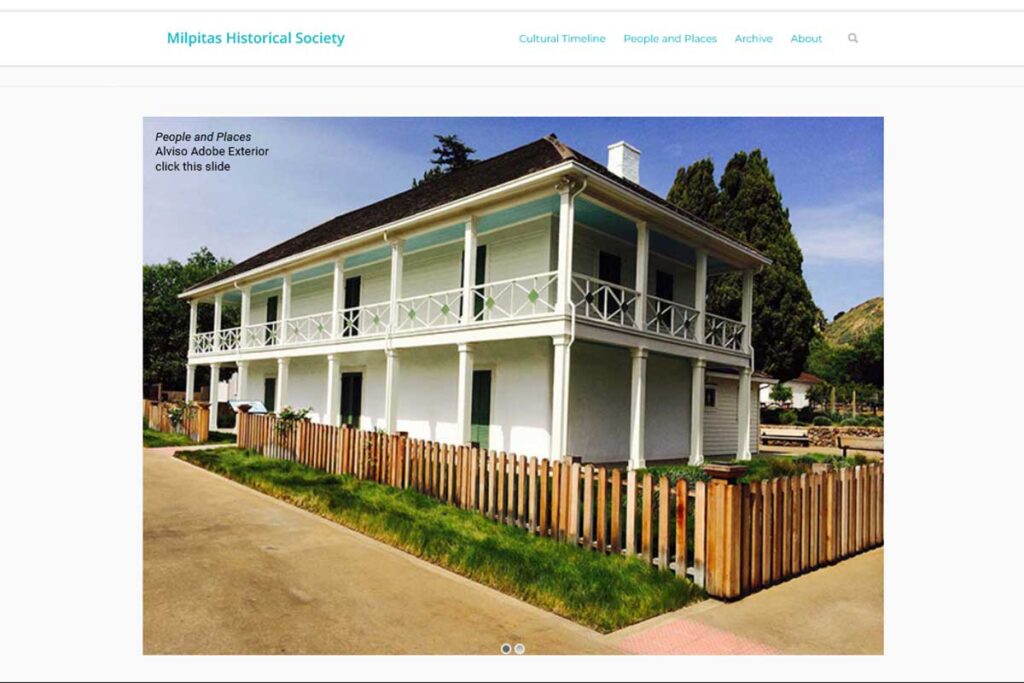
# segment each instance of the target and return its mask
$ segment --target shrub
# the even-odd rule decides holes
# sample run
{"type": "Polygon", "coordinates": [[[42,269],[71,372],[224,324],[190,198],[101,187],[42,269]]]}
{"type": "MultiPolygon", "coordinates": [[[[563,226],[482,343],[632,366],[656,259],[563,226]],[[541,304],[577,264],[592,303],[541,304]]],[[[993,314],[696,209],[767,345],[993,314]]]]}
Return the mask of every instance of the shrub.
{"type": "Polygon", "coordinates": [[[883,427],[883,421],[881,418],[874,416],[869,417],[861,419],[861,426],[870,427],[883,427]]]}
{"type": "Polygon", "coordinates": [[[833,424],[832,420],[828,417],[824,415],[819,415],[814,418],[812,424],[816,426],[830,426],[833,424]]]}
{"type": "Polygon", "coordinates": [[[854,417],[844,418],[840,423],[840,426],[848,427],[852,427],[861,426],[861,419],[854,417]]]}
{"type": "Polygon", "coordinates": [[[779,416],[779,424],[788,425],[796,423],[798,418],[796,411],[788,410],[780,413],[779,416]]]}
{"type": "Polygon", "coordinates": [[[780,424],[779,415],[780,411],[776,409],[766,408],[761,410],[761,423],[767,425],[776,425],[780,424]]]}

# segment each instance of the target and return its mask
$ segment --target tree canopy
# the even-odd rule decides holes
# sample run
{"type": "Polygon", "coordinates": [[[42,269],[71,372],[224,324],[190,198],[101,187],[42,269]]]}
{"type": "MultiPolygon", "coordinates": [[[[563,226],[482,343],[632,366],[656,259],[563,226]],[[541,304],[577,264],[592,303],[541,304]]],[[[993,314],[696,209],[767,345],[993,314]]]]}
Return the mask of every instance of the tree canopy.
{"type": "Polygon", "coordinates": [[[449,135],[433,135],[439,144],[431,150],[434,155],[431,161],[432,167],[425,172],[421,179],[414,179],[412,185],[416,187],[421,184],[454,171],[475,165],[479,160],[470,157],[477,151],[459,139],[457,134],[449,135]]]}
{"type": "MultiPolygon", "coordinates": [[[[792,379],[802,371],[821,316],[803,277],[801,250],[792,232],[788,209],[784,205],[766,158],[759,149],[751,152],[737,152],[728,163],[717,186],[714,181],[714,163],[709,159],[703,159],[678,171],[675,182],[667,195],[668,200],[698,217],[714,224],[727,234],[756,248],[774,260],[754,277],[753,338],[757,367],[782,380],[792,379]]],[[[742,281],[739,272],[716,277],[709,281],[707,303],[709,311],[735,318],[741,317],[742,281]]]]}
{"type": "MultiPolygon", "coordinates": [[[[143,381],[148,384],[162,383],[169,388],[183,388],[188,349],[189,304],[176,296],[190,287],[235,265],[230,259],[218,259],[205,246],[191,255],[184,264],[172,258],[163,263],[143,265],[143,381]]],[[[200,329],[213,329],[213,311],[211,306],[200,306],[198,323],[200,329]]],[[[237,326],[238,311],[225,309],[223,327],[237,326]]]]}

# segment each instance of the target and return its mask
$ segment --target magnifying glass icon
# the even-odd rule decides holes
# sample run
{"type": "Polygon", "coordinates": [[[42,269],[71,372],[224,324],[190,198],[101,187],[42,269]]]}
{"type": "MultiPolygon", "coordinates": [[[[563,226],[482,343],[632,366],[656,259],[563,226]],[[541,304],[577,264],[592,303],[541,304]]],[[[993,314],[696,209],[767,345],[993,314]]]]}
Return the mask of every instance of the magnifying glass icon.
{"type": "Polygon", "coordinates": [[[848,35],[848,41],[852,43],[859,43],[858,37],[856,33],[851,31],[848,35]]]}

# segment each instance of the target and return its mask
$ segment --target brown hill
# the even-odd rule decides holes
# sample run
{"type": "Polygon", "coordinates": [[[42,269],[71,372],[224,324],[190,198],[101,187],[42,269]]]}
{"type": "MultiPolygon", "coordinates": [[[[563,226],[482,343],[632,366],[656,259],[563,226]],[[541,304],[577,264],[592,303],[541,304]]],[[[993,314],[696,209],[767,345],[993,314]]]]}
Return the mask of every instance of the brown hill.
{"type": "Polygon", "coordinates": [[[824,335],[827,340],[834,344],[850,344],[865,337],[884,323],[884,297],[876,297],[858,305],[851,309],[834,321],[827,325],[824,335]]]}

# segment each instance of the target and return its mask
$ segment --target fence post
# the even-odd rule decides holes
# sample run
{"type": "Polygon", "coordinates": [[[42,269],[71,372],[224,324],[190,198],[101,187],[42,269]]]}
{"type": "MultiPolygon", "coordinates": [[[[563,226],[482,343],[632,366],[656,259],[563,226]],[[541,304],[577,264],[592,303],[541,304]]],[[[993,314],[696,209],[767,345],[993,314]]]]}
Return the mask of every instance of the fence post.
{"type": "Polygon", "coordinates": [[[747,467],[734,465],[707,465],[704,470],[713,477],[707,488],[707,517],[706,590],[711,596],[728,599],[739,597],[741,593],[742,517],[741,486],[735,481],[746,473],[747,467]]]}

